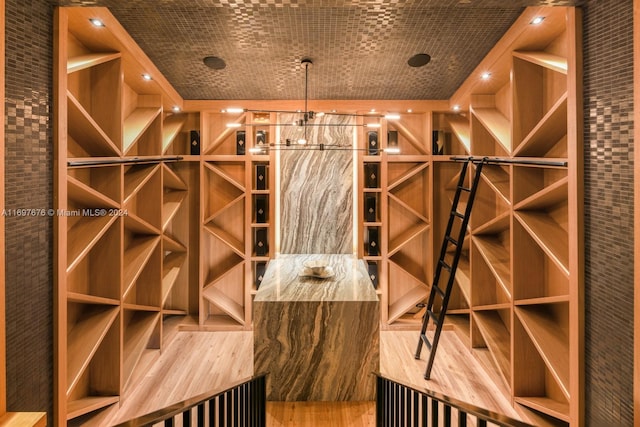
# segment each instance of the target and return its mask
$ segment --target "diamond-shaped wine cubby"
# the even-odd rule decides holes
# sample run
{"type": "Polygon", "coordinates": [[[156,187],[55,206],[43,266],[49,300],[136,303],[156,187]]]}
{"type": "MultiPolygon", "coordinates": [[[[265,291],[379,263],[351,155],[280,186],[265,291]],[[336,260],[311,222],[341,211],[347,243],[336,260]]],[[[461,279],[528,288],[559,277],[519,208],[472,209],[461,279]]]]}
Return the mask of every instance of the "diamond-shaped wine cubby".
{"type": "Polygon", "coordinates": [[[514,338],[516,342],[514,353],[514,399],[519,403],[531,409],[548,414],[563,422],[568,422],[570,418],[569,404],[570,398],[570,359],[571,355],[568,342],[569,307],[567,302],[537,305],[519,305],[515,307],[514,338]]]}
{"type": "Polygon", "coordinates": [[[68,401],[69,419],[77,417],[112,404],[119,401],[120,387],[119,343],[120,330],[118,318],[119,310],[117,305],[87,303],[73,299],[69,299],[66,307],[67,315],[67,334],[66,338],[69,355],[67,359],[66,397],[68,401]]]}
{"type": "Polygon", "coordinates": [[[388,323],[393,323],[408,313],[414,313],[416,309],[416,305],[425,299],[429,293],[429,287],[399,265],[392,261],[388,261],[389,279],[389,283],[394,284],[389,289],[388,323]]]}
{"type": "Polygon", "coordinates": [[[124,388],[131,386],[130,381],[133,375],[135,368],[146,349],[154,349],[159,348],[160,338],[160,315],[159,311],[130,308],[123,310],[123,367],[122,365],[124,388]]]}
{"type": "Polygon", "coordinates": [[[121,55],[116,52],[100,53],[91,51],[76,38],[70,35],[67,39],[69,46],[69,57],[67,61],[67,111],[69,123],[67,141],[67,153],[68,157],[115,156],[120,155],[122,142],[120,128],[121,99],[119,81],[121,74],[121,55]]]}
{"type": "Polygon", "coordinates": [[[237,203],[244,203],[245,193],[244,179],[245,167],[244,162],[230,162],[228,163],[205,164],[203,180],[204,180],[204,195],[203,206],[205,222],[214,217],[230,205],[237,203]]]}
{"type": "Polygon", "coordinates": [[[567,157],[567,59],[551,53],[536,51],[517,51],[513,53],[514,121],[514,155],[534,157],[567,157]]]}
{"type": "Polygon", "coordinates": [[[423,114],[411,114],[409,115],[403,115],[400,119],[387,121],[388,130],[387,135],[386,147],[397,147],[403,156],[413,156],[428,155],[430,151],[430,140],[425,133],[424,122],[424,118],[423,114]]]}
{"type": "Polygon", "coordinates": [[[503,309],[479,310],[473,310],[472,321],[471,339],[473,347],[485,347],[489,349],[492,358],[499,373],[502,377],[507,385],[510,385],[511,373],[511,347],[510,343],[511,329],[511,310],[507,308],[503,309]]]}

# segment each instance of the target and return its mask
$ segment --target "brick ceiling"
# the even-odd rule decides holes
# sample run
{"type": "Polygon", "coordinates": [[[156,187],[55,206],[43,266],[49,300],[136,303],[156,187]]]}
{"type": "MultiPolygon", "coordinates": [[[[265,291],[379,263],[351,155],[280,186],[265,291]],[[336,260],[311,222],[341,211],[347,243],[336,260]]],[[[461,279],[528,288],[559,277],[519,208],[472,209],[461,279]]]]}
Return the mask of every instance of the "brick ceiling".
{"type": "Polygon", "coordinates": [[[200,0],[61,0],[58,4],[70,6],[107,6],[184,99],[302,99],[304,95],[304,70],[299,64],[306,56],[314,61],[309,73],[309,99],[448,99],[518,16],[526,6],[575,5],[576,1],[550,0],[200,0]],[[429,54],[432,60],[425,66],[415,69],[407,64],[408,59],[419,52],[429,54]],[[210,69],[202,62],[205,56],[216,56],[225,60],[227,66],[221,70],[210,69]]]}

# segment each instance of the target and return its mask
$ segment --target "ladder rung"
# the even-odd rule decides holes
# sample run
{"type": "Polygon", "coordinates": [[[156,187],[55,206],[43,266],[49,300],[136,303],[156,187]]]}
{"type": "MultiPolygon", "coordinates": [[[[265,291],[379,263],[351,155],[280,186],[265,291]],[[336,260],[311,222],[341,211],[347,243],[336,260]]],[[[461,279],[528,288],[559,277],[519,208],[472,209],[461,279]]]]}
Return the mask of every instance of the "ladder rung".
{"type": "Polygon", "coordinates": [[[432,285],[432,289],[433,289],[443,298],[445,297],[445,293],[440,287],[436,285],[432,285]]]}
{"type": "Polygon", "coordinates": [[[447,264],[444,260],[440,260],[439,263],[444,269],[450,272],[451,272],[451,266],[447,264]]]}
{"type": "Polygon", "coordinates": [[[436,325],[437,327],[440,322],[439,316],[435,314],[432,310],[427,310],[428,315],[431,317],[436,325]]]}
{"type": "Polygon", "coordinates": [[[421,338],[423,342],[427,347],[430,351],[432,347],[432,346],[431,342],[430,342],[425,334],[421,334],[421,338]]]}
{"type": "Polygon", "coordinates": [[[456,211],[452,211],[451,214],[452,215],[462,219],[464,219],[465,215],[462,213],[456,211]]]}
{"type": "Polygon", "coordinates": [[[453,238],[450,236],[448,236],[447,239],[452,245],[456,246],[458,245],[458,241],[453,238]]]}
{"type": "Polygon", "coordinates": [[[463,190],[461,191],[471,192],[471,188],[466,187],[462,186],[458,186],[458,189],[463,190]]]}

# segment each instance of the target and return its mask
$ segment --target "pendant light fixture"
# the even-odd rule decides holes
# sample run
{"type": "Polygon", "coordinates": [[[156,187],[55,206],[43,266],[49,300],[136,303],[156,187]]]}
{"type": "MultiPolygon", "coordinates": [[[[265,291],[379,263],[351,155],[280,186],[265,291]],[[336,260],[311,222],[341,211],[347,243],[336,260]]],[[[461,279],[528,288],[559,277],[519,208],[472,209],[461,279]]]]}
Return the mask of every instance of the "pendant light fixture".
{"type": "MultiPolygon", "coordinates": [[[[380,127],[380,123],[350,123],[316,122],[315,119],[325,116],[384,118],[388,120],[396,120],[400,118],[399,113],[379,114],[372,112],[366,114],[350,113],[344,113],[333,110],[329,112],[316,112],[308,109],[309,93],[309,70],[313,64],[312,58],[306,57],[300,60],[300,65],[304,70],[304,109],[295,111],[285,110],[251,109],[237,108],[228,108],[222,112],[231,114],[248,113],[253,113],[254,117],[262,115],[267,116],[271,113],[297,115],[297,119],[287,122],[272,122],[267,119],[242,124],[237,121],[228,123],[226,127],[258,126],[263,127],[267,126],[282,127],[292,126],[302,128],[301,136],[295,140],[287,139],[284,143],[270,144],[266,148],[249,149],[252,153],[262,152],[266,149],[294,150],[298,149],[315,150],[357,150],[357,148],[322,144],[308,145],[308,127],[361,127],[376,128],[380,127]]],[[[394,147],[386,151],[390,153],[398,153],[398,148],[394,147]]]]}

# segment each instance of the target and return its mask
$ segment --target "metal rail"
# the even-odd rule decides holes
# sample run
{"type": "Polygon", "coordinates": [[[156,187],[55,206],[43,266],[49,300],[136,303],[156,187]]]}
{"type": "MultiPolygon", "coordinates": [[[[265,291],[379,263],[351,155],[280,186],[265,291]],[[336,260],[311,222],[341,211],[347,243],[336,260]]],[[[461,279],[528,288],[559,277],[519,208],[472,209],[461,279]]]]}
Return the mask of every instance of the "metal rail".
{"type": "Polygon", "coordinates": [[[84,160],[68,161],[66,166],[71,167],[97,166],[106,165],[135,164],[146,164],[170,162],[176,162],[182,160],[183,156],[159,156],[155,157],[138,157],[120,158],[114,159],[110,158],[91,160],[84,160]]]}
{"type": "Polygon", "coordinates": [[[163,422],[165,426],[175,426],[176,417],[181,418],[183,427],[190,426],[205,426],[264,427],[266,423],[266,374],[261,374],[250,378],[221,391],[210,392],[169,406],[159,410],[127,421],[119,424],[114,427],[129,427],[150,426],[163,422]]]}
{"type": "Polygon", "coordinates": [[[479,163],[483,162],[486,164],[507,164],[522,165],[541,166],[564,167],[568,165],[568,161],[558,160],[544,160],[528,158],[511,158],[489,157],[459,156],[451,156],[450,160],[458,162],[463,162],[470,161],[473,163],[479,163]]]}
{"type": "Polygon", "coordinates": [[[509,417],[456,399],[430,390],[420,390],[376,373],[376,427],[415,426],[422,426],[443,427],[475,425],[481,427],[489,425],[495,425],[503,427],[533,427],[532,425],[509,417]]]}

